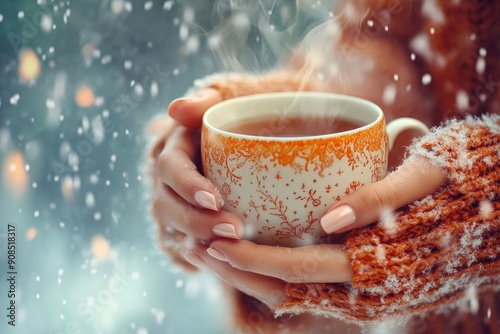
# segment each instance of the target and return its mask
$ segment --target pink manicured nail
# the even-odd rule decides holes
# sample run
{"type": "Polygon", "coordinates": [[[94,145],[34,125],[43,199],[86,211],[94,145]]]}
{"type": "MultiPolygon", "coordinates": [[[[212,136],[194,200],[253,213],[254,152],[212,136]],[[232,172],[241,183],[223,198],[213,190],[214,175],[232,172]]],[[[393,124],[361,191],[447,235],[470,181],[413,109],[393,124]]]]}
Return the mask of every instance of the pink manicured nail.
{"type": "Polygon", "coordinates": [[[226,256],[221,252],[217,250],[212,248],[208,248],[207,250],[208,254],[215,258],[216,259],[220,261],[227,262],[228,262],[228,260],[226,256]]]}
{"type": "Polygon", "coordinates": [[[321,218],[320,223],[322,227],[326,233],[331,233],[336,231],[347,227],[353,225],[356,219],[354,212],[348,205],[343,205],[331,211],[321,218]]]}
{"type": "Polygon", "coordinates": [[[173,116],[179,113],[181,108],[180,108],[183,102],[181,101],[184,99],[177,99],[173,101],[172,101],[169,106],[168,109],[170,115],[173,116]]]}
{"type": "Polygon", "coordinates": [[[217,207],[216,200],[214,195],[208,192],[201,190],[200,190],[195,193],[194,197],[196,202],[202,207],[208,209],[216,211],[220,211],[217,207]]]}
{"type": "Polygon", "coordinates": [[[235,239],[240,239],[237,234],[234,226],[230,224],[226,223],[221,223],[216,225],[215,225],[212,230],[214,234],[223,237],[235,239]]]}
{"type": "Polygon", "coordinates": [[[193,252],[187,252],[184,256],[185,260],[194,266],[201,269],[206,268],[206,265],[200,256],[193,252]]]}
{"type": "Polygon", "coordinates": [[[168,108],[169,112],[170,115],[174,117],[179,114],[183,113],[184,109],[186,103],[190,102],[194,99],[190,98],[178,98],[171,102],[168,108]]]}

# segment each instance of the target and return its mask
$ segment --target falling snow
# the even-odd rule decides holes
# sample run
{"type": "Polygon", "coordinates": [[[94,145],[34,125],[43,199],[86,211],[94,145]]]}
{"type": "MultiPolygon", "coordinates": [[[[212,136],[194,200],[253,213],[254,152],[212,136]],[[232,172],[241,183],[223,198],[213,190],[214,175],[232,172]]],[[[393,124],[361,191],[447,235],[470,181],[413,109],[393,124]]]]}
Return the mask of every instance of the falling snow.
{"type": "Polygon", "coordinates": [[[484,200],[480,202],[480,213],[483,218],[487,220],[490,219],[492,212],[493,214],[494,208],[491,202],[487,200],[484,200]]]}
{"type": "Polygon", "coordinates": [[[93,193],[92,192],[88,192],[85,197],[85,203],[88,209],[89,208],[93,208],[95,205],[95,198],[93,193]]]}
{"type": "Polygon", "coordinates": [[[469,97],[466,91],[462,90],[458,90],[456,94],[456,105],[459,110],[463,110],[464,111],[468,109],[469,105],[469,97]]]}
{"type": "Polygon", "coordinates": [[[476,70],[478,74],[483,74],[485,70],[486,64],[485,58],[483,57],[479,57],[476,63],[476,70]]]}
{"type": "MultiPolygon", "coordinates": [[[[30,259],[24,258],[19,262],[27,264],[19,287],[23,302],[19,313],[27,332],[58,330],[75,321],[83,332],[116,332],[128,327],[131,333],[144,334],[166,331],[177,332],[176,326],[194,326],[192,332],[214,327],[214,332],[221,332],[218,315],[226,316],[227,309],[219,306],[226,292],[214,276],[207,273],[186,275],[166,258],[157,245],[149,211],[144,152],[145,143],[144,128],[151,115],[164,114],[169,101],[183,94],[197,74],[217,72],[219,68],[213,60],[214,50],[221,50],[238,65],[240,61],[227,46],[234,36],[258,44],[258,51],[247,49],[244,56],[252,60],[260,57],[271,63],[285,37],[293,34],[293,30],[281,31],[283,24],[268,21],[277,11],[264,8],[250,15],[236,8],[252,4],[244,1],[215,1],[221,8],[200,12],[202,2],[109,0],[92,7],[84,2],[33,0],[29,11],[19,1],[13,2],[12,13],[0,13],[0,23],[14,33],[16,25],[35,23],[36,29],[21,45],[30,52],[23,74],[17,73],[20,52],[8,50],[1,78],[7,83],[1,93],[0,151],[8,162],[3,171],[17,175],[3,181],[1,211],[5,218],[18,226],[20,250],[30,252],[30,259]],[[186,325],[184,315],[186,309],[203,315],[200,320],[186,325]],[[49,314],[40,325],[31,320],[41,307],[49,314]],[[77,312],[96,310],[91,321],[77,312]],[[211,24],[227,25],[225,30],[208,26],[211,24]]],[[[444,19],[436,0],[428,0],[422,4],[422,13],[434,23],[412,41],[409,57],[414,62],[418,57],[439,61],[439,56],[431,51],[429,38],[434,38],[444,19]]],[[[394,72],[393,80],[383,88],[382,99],[385,105],[393,105],[398,97],[411,90],[404,77],[394,72]]],[[[315,20],[336,18],[330,8],[322,11],[323,1],[314,1],[306,6],[314,14],[315,20]]],[[[479,213],[484,223],[490,221],[494,211],[492,194],[479,203],[479,213]]],[[[384,212],[382,222],[386,238],[399,232],[392,213],[384,212]]],[[[476,73],[485,74],[487,50],[481,47],[474,60],[476,73]]],[[[472,286],[466,290],[466,306],[474,312],[478,311],[477,290],[472,286]]],[[[453,92],[457,107],[465,111],[469,106],[469,96],[461,89],[453,92]]],[[[470,247],[478,247],[479,238],[472,229],[461,242],[470,247]]],[[[383,247],[376,245],[373,250],[379,264],[385,264],[387,254],[383,247]]],[[[449,234],[439,237],[439,244],[446,248],[453,240],[449,234]]],[[[291,24],[284,28],[297,29],[292,13],[284,11],[291,24]]],[[[432,84],[431,74],[425,74],[421,79],[422,86],[432,84]]],[[[393,287],[398,284],[395,277],[388,277],[385,285],[393,287]]],[[[471,169],[469,156],[462,154],[458,158],[471,169]]],[[[481,161],[492,169],[495,165],[488,156],[481,161]]],[[[381,22],[368,19],[366,23],[371,29],[381,22]]],[[[458,262],[448,264],[447,270],[455,270],[458,262]]],[[[246,235],[257,233],[247,224],[246,235]]],[[[329,71],[339,74],[339,67],[331,66],[329,71]]],[[[353,304],[357,297],[352,292],[349,297],[353,304]]],[[[495,316],[489,308],[487,318],[495,316]]],[[[384,21],[380,26],[389,31],[384,21]]],[[[345,11],[355,11],[352,5],[345,11]]],[[[28,31],[18,30],[19,36],[28,31]]]]}
{"type": "Polygon", "coordinates": [[[163,6],[163,9],[167,11],[170,11],[172,9],[174,2],[175,1],[166,1],[163,6]]]}
{"type": "Polygon", "coordinates": [[[397,92],[396,85],[392,84],[389,84],[385,86],[383,93],[382,99],[385,105],[392,105],[394,102],[396,98],[397,92]]]}
{"type": "Polygon", "coordinates": [[[105,65],[109,64],[112,60],[112,56],[110,55],[106,55],[101,58],[101,64],[105,65]]]}
{"type": "Polygon", "coordinates": [[[50,32],[53,28],[53,24],[51,16],[45,15],[43,15],[41,21],[41,26],[42,30],[46,32],[50,32]]]}
{"type": "Polygon", "coordinates": [[[440,25],[444,24],[446,19],[444,14],[437,0],[428,0],[423,2],[423,5],[421,9],[422,15],[428,18],[436,24],[440,25]]]}
{"type": "Polygon", "coordinates": [[[18,94],[13,95],[10,99],[10,103],[13,105],[17,105],[19,101],[20,97],[20,95],[18,94]]]}
{"type": "Polygon", "coordinates": [[[427,85],[431,83],[432,79],[431,75],[429,74],[424,74],[422,77],[422,83],[423,85],[427,85]]]}

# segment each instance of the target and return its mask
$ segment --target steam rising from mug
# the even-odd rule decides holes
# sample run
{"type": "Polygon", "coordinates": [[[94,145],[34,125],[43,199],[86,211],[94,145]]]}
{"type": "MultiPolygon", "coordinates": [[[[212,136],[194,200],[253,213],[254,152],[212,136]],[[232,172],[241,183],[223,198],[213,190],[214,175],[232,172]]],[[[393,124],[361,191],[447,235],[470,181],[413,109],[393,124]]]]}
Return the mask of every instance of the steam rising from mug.
{"type": "MultiPolygon", "coordinates": [[[[211,18],[213,28],[208,34],[208,44],[223,71],[253,71],[257,72],[272,67],[285,58],[290,58],[292,48],[296,51],[298,43],[304,43],[305,33],[327,20],[332,21],[325,13],[333,7],[331,0],[321,5],[313,5],[309,1],[287,0],[259,0],[255,1],[237,0],[218,0],[214,5],[211,18]]],[[[328,30],[320,28],[303,44],[309,48],[302,48],[306,53],[313,52],[319,55],[323,50],[317,49],[321,44],[324,48],[324,38],[317,39],[320,34],[330,34],[328,30]],[[313,43],[318,52],[310,49],[313,43]]]]}
{"type": "Polygon", "coordinates": [[[337,76],[338,72],[331,69],[337,68],[332,59],[324,56],[332,53],[331,47],[340,36],[340,29],[337,19],[324,14],[333,7],[332,1],[324,1],[322,5],[312,4],[308,1],[272,0],[247,1],[241,0],[218,0],[213,7],[211,18],[213,29],[207,33],[209,46],[220,69],[226,72],[255,73],[271,68],[275,68],[281,62],[295,74],[302,81],[297,90],[301,91],[307,82],[311,81],[311,77],[320,75],[327,80],[331,80],[332,76],[337,76]]]}

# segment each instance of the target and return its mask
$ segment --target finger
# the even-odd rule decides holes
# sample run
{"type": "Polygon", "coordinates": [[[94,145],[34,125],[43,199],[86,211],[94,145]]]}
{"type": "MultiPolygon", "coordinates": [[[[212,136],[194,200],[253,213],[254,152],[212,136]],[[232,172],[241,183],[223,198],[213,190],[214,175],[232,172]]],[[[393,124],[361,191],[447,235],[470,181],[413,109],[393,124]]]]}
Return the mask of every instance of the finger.
{"type": "Polygon", "coordinates": [[[182,127],[177,127],[167,141],[156,162],[156,171],[161,182],[162,182],[171,188],[188,202],[201,208],[219,211],[223,204],[223,200],[217,188],[198,172],[197,168],[193,161],[197,152],[194,141],[196,140],[193,136],[193,131],[182,127]]]}
{"type": "Polygon", "coordinates": [[[217,103],[222,101],[222,97],[218,91],[212,88],[206,88],[199,91],[194,95],[190,97],[180,98],[173,101],[168,108],[169,115],[184,126],[191,127],[200,127],[202,122],[203,115],[208,108],[217,103]]]}
{"type": "Polygon", "coordinates": [[[218,237],[222,237],[236,239],[241,238],[244,232],[244,228],[243,224],[235,215],[225,211],[221,211],[217,212],[209,210],[201,210],[191,205],[183,199],[174,191],[167,187],[157,187],[153,201],[153,211],[155,216],[160,222],[160,226],[168,226],[175,230],[197,239],[206,240],[212,240],[218,237]]]}
{"type": "Polygon", "coordinates": [[[397,170],[378,182],[364,186],[353,194],[343,199],[329,210],[320,220],[322,228],[328,233],[341,233],[356,228],[363,227],[380,219],[386,214],[415,201],[423,198],[433,193],[446,182],[446,176],[441,169],[433,165],[425,158],[416,158],[398,168],[397,170]]]}
{"type": "Polygon", "coordinates": [[[352,278],[352,270],[346,253],[342,250],[340,245],[318,245],[290,248],[260,245],[244,240],[231,241],[227,240],[215,240],[206,251],[213,257],[222,262],[227,262],[234,267],[241,270],[272,277],[278,278],[287,282],[296,283],[311,282],[349,282],[352,278]]]}
{"type": "Polygon", "coordinates": [[[204,249],[199,248],[196,252],[208,267],[221,279],[238,290],[261,301],[271,309],[273,309],[285,302],[285,295],[284,291],[285,283],[278,279],[240,270],[227,263],[218,260],[209,255],[204,249]]]}
{"type": "Polygon", "coordinates": [[[156,173],[160,181],[157,185],[161,188],[157,190],[160,195],[155,199],[154,207],[168,224],[185,233],[206,240],[211,240],[215,236],[238,239],[242,237],[244,230],[242,222],[234,215],[227,212],[222,212],[218,215],[212,214],[206,210],[198,210],[190,205],[202,208],[209,209],[213,211],[219,211],[222,205],[223,200],[216,187],[200,174],[192,161],[196,153],[196,146],[193,142],[193,131],[182,127],[176,127],[156,161],[156,173]]]}
{"type": "Polygon", "coordinates": [[[170,133],[172,131],[176,124],[175,120],[171,117],[162,115],[161,117],[158,117],[150,122],[147,126],[145,130],[147,135],[150,136],[157,136],[155,137],[163,136],[170,133]]]}

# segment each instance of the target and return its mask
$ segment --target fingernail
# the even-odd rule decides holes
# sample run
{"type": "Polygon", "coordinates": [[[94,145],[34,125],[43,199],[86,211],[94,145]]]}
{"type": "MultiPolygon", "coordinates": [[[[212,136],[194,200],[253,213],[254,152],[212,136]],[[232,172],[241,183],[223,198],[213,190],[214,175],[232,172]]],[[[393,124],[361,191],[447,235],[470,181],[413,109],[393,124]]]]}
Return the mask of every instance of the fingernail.
{"type": "Polygon", "coordinates": [[[330,233],[347,227],[353,225],[356,219],[354,212],[350,206],[343,205],[329,212],[321,218],[320,223],[323,229],[326,233],[330,233]]]}
{"type": "Polygon", "coordinates": [[[231,224],[225,223],[221,223],[216,225],[212,228],[213,233],[217,235],[222,237],[236,239],[240,239],[237,234],[236,231],[235,227],[231,224]]]}
{"type": "Polygon", "coordinates": [[[169,106],[168,109],[170,116],[174,117],[175,119],[175,116],[183,112],[184,106],[185,103],[190,101],[192,99],[188,98],[179,98],[172,101],[169,106]]]}
{"type": "Polygon", "coordinates": [[[217,208],[216,200],[214,195],[208,192],[201,190],[200,190],[196,192],[194,196],[195,200],[201,207],[215,211],[219,211],[218,206],[217,208]]]}
{"type": "Polygon", "coordinates": [[[208,254],[215,258],[216,259],[220,261],[227,262],[228,262],[228,260],[226,256],[221,252],[217,250],[212,248],[208,248],[207,250],[208,254]]]}
{"type": "Polygon", "coordinates": [[[206,268],[206,264],[205,263],[200,256],[193,252],[188,252],[184,254],[184,256],[185,260],[194,266],[201,269],[206,268]]]}
{"type": "Polygon", "coordinates": [[[168,113],[169,111],[170,116],[173,116],[178,113],[180,108],[179,109],[182,99],[176,99],[171,102],[168,108],[168,113]]]}

